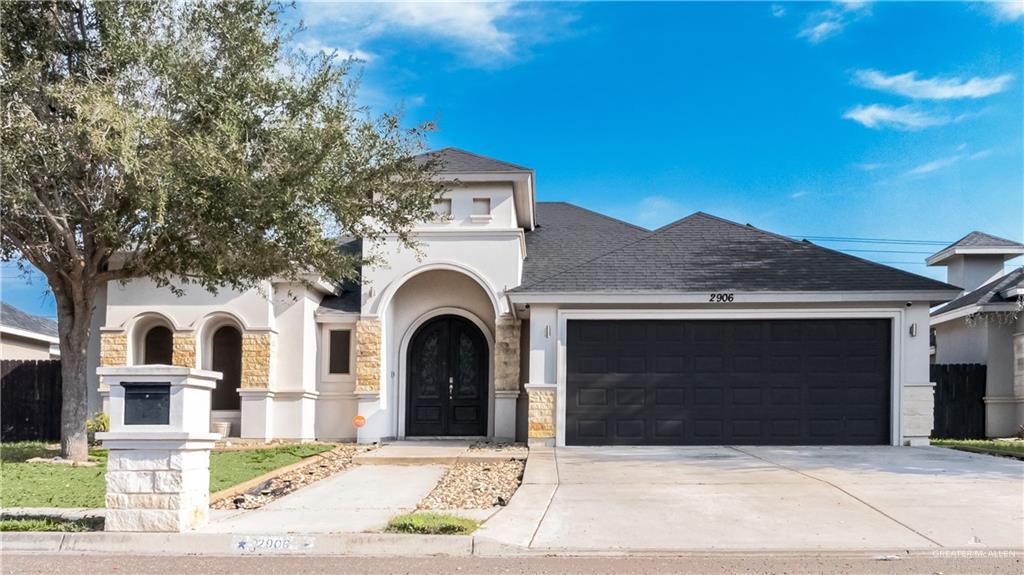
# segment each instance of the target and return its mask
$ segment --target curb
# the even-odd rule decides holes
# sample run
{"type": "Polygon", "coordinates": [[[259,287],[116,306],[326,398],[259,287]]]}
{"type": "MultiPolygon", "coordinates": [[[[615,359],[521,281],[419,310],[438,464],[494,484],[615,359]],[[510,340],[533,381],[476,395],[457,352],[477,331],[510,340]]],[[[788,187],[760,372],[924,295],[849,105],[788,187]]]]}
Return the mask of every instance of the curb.
{"type": "Polygon", "coordinates": [[[307,556],[443,557],[507,557],[511,556],[596,557],[645,556],[649,557],[728,556],[756,557],[805,556],[859,557],[866,554],[898,557],[987,553],[1003,554],[1007,557],[1024,557],[1024,548],[967,548],[961,549],[928,547],[909,549],[864,548],[836,549],[596,549],[529,548],[503,543],[479,536],[412,535],[371,533],[242,535],[199,533],[171,534],[147,533],[46,533],[4,532],[0,538],[2,552],[43,553],[161,555],[196,556],[299,555],[307,556]],[[252,551],[255,541],[287,541],[292,546],[252,551]],[[243,541],[250,547],[239,546],[243,541]]]}
{"type": "Polygon", "coordinates": [[[442,536],[362,533],[340,534],[308,534],[288,533],[268,535],[240,535],[205,533],[48,533],[4,532],[0,538],[0,546],[4,552],[84,553],[107,554],[236,556],[245,555],[294,555],[393,556],[433,556],[466,557],[473,555],[474,542],[472,536],[442,536]],[[262,544],[270,545],[264,550],[257,549],[262,544]]]}

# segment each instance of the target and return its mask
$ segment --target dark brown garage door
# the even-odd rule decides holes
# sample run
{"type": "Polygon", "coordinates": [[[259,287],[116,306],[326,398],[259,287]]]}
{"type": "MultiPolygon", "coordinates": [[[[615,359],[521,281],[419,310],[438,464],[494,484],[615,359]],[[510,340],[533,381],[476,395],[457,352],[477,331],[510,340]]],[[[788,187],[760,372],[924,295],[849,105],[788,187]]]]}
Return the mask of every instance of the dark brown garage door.
{"type": "Polygon", "coordinates": [[[836,320],[599,320],[570,320],[567,327],[566,443],[570,445],[703,445],[707,444],[816,445],[888,444],[890,439],[890,320],[836,320]]]}

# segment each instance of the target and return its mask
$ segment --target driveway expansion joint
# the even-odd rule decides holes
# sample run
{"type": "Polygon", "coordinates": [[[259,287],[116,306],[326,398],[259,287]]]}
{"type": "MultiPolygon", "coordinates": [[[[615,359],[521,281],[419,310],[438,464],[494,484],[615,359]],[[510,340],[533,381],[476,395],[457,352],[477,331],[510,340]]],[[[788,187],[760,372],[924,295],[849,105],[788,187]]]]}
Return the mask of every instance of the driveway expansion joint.
{"type": "Polygon", "coordinates": [[[839,486],[829,481],[799,470],[770,460],[766,458],[743,450],[735,446],[726,446],[731,449],[767,463],[827,485],[837,490],[918,536],[926,540],[940,548],[946,547],[934,539],[930,537],[888,514],[877,507],[860,498],[839,486]]]}

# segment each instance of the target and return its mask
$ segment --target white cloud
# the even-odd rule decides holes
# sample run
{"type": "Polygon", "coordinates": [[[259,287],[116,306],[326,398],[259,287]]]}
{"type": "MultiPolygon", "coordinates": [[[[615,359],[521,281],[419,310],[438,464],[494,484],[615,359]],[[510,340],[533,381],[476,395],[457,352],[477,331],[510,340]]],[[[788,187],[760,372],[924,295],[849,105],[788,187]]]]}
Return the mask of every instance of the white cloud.
{"type": "MultiPolygon", "coordinates": [[[[972,161],[984,158],[990,156],[994,151],[990,148],[967,154],[963,153],[941,158],[922,164],[906,172],[906,176],[918,176],[928,174],[954,165],[964,161],[972,161]]],[[[957,151],[962,151],[966,146],[962,145],[957,147],[957,151]]]]}
{"type": "Polygon", "coordinates": [[[794,200],[807,196],[811,192],[805,191],[798,191],[798,192],[791,193],[790,198],[794,200]]]}
{"type": "Polygon", "coordinates": [[[963,159],[963,154],[949,157],[937,159],[918,166],[908,171],[906,175],[921,175],[933,172],[957,163],[963,159]]]}
{"type": "Polygon", "coordinates": [[[870,105],[859,105],[847,111],[842,117],[857,122],[866,127],[875,129],[890,128],[901,130],[916,130],[950,123],[961,119],[937,115],[922,111],[910,106],[894,107],[881,104],[872,104],[870,105]]]}
{"type": "Polygon", "coordinates": [[[303,18],[310,30],[332,36],[344,37],[359,46],[386,36],[411,35],[418,41],[434,41],[446,45],[463,59],[479,65],[494,65],[516,59],[531,45],[548,39],[551,35],[560,33],[575,17],[562,10],[544,5],[514,2],[471,3],[433,2],[373,2],[369,3],[299,3],[303,18]]]}
{"type": "Polygon", "coordinates": [[[916,70],[896,75],[888,75],[876,70],[868,69],[855,71],[854,77],[856,82],[866,87],[917,99],[943,100],[968,98],[973,99],[982,98],[996,94],[1006,89],[1014,77],[1008,74],[987,78],[973,77],[966,79],[959,77],[948,77],[918,78],[916,70]]]}
{"type": "Polygon", "coordinates": [[[317,38],[306,38],[305,40],[296,42],[294,47],[308,55],[323,54],[330,57],[333,54],[334,61],[342,61],[352,59],[363,62],[369,62],[375,57],[373,54],[357,48],[353,49],[347,49],[334,47],[326,45],[317,38]]]}
{"type": "Polygon", "coordinates": [[[867,162],[863,163],[859,163],[854,165],[859,169],[865,171],[874,171],[882,168],[887,165],[883,163],[878,163],[867,162]]]}
{"type": "Polygon", "coordinates": [[[802,30],[798,33],[798,37],[805,38],[814,45],[839,34],[851,23],[869,15],[871,11],[871,6],[869,2],[855,1],[839,2],[825,9],[813,12],[808,17],[802,30]]]}
{"type": "Polygon", "coordinates": [[[777,18],[783,17],[786,13],[785,7],[779,4],[772,4],[771,9],[772,15],[777,18]]]}
{"type": "Polygon", "coordinates": [[[682,204],[671,198],[663,196],[648,196],[641,199],[634,209],[631,217],[626,217],[627,220],[649,229],[655,229],[672,222],[689,213],[682,204]]]}
{"type": "Polygon", "coordinates": [[[996,0],[998,1],[987,2],[986,4],[992,12],[996,19],[1002,21],[1016,21],[1024,17],[1024,0],[996,0]]]}

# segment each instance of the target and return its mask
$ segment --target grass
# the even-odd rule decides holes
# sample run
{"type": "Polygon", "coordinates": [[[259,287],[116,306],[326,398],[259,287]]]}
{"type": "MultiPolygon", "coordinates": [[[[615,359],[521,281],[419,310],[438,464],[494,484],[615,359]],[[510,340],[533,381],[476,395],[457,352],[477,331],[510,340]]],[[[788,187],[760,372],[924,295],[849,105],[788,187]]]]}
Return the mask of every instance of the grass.
{"type": "Polygon", "coordinates": [[[937,446],[987,453],[995,455],[1002,455],[1013,454],[1019,456],[1024,456],[1024,441],[1012,441],[995,439],[973,440],[932,439],[931,444],[937,446]]]}
{"type": "MultiPolygon", "coordinates": [[[[90,460],[100,464],[93,467],[74,467],[70,466],[26,463],[27,459],[34,457],[52,457],[58,454],[58,448],[38,442],[18,442],[0,444],[0,507],[63,507],[102,508],[105,503],[106,450],[90,449],[90,460]]],[[[237,484],[272,470],[297,462],[306,457],[329,450],[333,445],[317,444],[301,444],[263,449],[230,451],[214,451],[211,455],[210,468],[210,488],[212,493],[237,484]]]]}
{"type": "Polygon", "coordinates": [[[56,518],[40,516],[21,516],[17,517],[0,517],[0,532],[24,532],[28,531],[71,532],[97,531],[103,528],[103,519],[98,517],[90,517],[74,520],[56,518]]]}
{"type": "Polygon", "coordinates": [[[391,533],[416,534],[447,535],[470,534],[478,528],[480,523],[476,520],[435,513],[411,513],[394,517],[389,522],[384,532],[391,533]]]}

